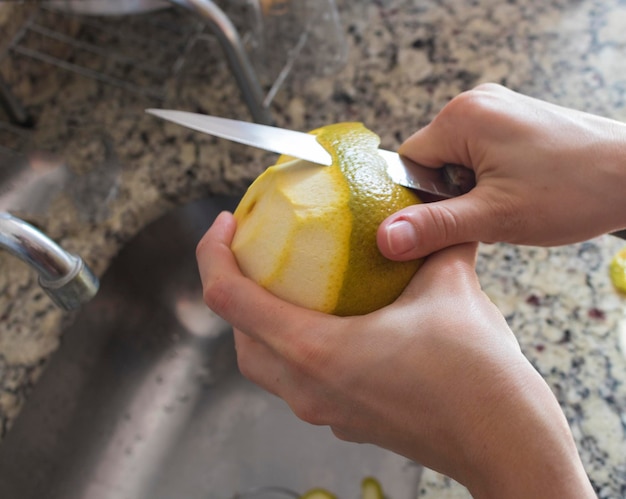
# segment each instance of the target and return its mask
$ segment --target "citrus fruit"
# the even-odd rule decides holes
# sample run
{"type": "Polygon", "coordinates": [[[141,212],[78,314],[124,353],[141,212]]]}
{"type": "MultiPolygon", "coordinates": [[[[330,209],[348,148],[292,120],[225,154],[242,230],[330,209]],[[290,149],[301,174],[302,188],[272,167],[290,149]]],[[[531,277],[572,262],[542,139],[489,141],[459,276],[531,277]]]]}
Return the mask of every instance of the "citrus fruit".
{"type": "Polygon", "coordinates": [[[332,166],[323,166],[290,157],[281,156],[276,165],[269,167],[249,187],[234,213],[237,223],[232,250],[243,273],[279,297],[304,307],[341,316],[366,314],[391,303],[400,295],[420,265],[422,261],[397,262],[386,259],[377,248],[376,237],[378,226],[386,217],[402,208],[421,202],[414,192],[394,183],[386,172],[385,162],[378,153],[379,137],[359,123],[337,123],[312,131],[321,145],[332,155],[332,166]]]}
{"type": "Polygon", "coordinates": [[[361,487],[361,499],[384,499],[385,497],[380,484],[375,478],[367,477],[362,480],[361,487]]]}
{"type": "Polygon", "coordinates": [[[626,293],[626,248],[624,248],[615,255],[611,261],[609,271],[611,280],[615,288],[622,293],[626,293]]]}
{"type": "Polygon", "coordinates": [[[337,499],[335,495],[324,489],[320,488],[316,488],[311,490],[310,490],[301,496],[300,495],[300,499],[337,499]]]}

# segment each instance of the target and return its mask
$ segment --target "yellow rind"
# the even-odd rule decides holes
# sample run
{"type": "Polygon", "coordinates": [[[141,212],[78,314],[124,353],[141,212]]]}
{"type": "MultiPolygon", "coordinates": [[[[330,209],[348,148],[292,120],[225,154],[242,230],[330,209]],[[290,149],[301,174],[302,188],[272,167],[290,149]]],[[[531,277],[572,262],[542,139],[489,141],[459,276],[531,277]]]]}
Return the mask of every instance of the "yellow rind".
{"type": "Polygon", "coordinates": [[[615,255],[611,261],[609,269],[610,278],[615,288],[620,292],[626,294],[626,248],[624,248],[615,255]]]}
{"type": "Polygon", "coordinates": [[[359,123],[339,123],[313,131],[318,141],[332,154],[334,168],[340,169],[350,188],[349,206],[354,222],[350,239],[350,261],[337,304],[332,313],[339,316],[361,315],[390,304],[399,296],[421,264],[421,260],[398,262],[388,260],[379,252],[376,241],[376,233],[381,222],[391,214],[407,206],[422,202],[414,192],[394,183],[386,172],[386,164],[378,153],[379,137],[359,123]]]}
{"type": "Polygon", "coordinates": [[[371,477],[367,477],[362,480],[361,487],[361,499],[384,499],[385,497],[381,486],[379,482],[375,478],[371,477]]]}

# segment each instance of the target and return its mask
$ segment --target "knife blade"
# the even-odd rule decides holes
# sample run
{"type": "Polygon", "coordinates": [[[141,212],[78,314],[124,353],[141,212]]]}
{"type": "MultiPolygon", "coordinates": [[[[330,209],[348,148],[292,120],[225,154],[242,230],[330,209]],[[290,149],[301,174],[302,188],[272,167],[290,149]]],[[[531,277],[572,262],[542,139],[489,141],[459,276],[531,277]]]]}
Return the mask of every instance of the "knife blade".
{"type": "MultiPolygon", "coordinates": [[[[306,160],[320,165],[329,166],[332,162],[331,156],[317,140],[314,135],[282,128],[177,110],[153,109],[146,109],[146,112],[157,117],[189,128],[204,133],[265,150],[306,160]]],[[[420,165],[392,151],[378,149],[379,153],[386,163],[388,173],[394,182],[409,188],[424,192],[441,199],[458,196],[467,192],[476,185],[473,170],[457,165],[446,165],[440,168],[431,168],[420,165]]]]}

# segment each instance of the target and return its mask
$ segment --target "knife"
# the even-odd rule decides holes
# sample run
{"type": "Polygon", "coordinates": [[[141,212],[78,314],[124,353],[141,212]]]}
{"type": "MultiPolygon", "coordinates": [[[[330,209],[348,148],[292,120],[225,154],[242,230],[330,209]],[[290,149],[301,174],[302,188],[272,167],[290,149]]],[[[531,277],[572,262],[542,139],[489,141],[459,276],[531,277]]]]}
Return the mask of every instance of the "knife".
{"type": "MultiPolygon", "coordinates": [[[[316,139],[314,135],[306,133],[264,125],[183,111],[158,109],[147,109],[146,112],[162,119],[176,123],[197,131],[269,151],[302,159],[318,164],[328,166],[332,163],[331,155],[316,139]]],[[[391,151],[379,149],[379,153],[386,163],[388,174],[395,183],[429,194],[440,199],[451,198],[465,193],[475,186],[475,178],[472,170],[458,165],[446,165],[440,168],[427,168],[391,151]]]]}

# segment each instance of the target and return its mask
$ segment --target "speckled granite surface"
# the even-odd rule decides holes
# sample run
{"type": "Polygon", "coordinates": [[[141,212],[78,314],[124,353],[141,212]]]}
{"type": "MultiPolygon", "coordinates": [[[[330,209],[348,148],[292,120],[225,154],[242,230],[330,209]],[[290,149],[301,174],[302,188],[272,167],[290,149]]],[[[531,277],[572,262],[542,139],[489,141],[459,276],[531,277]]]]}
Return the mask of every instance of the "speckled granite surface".
{"type": "MultiPolygon", "coordinates": [[[[382,0],[367,2],[341,1],[350,52],[347,66],[333,77],[291,79],[271,106],[278,124],[304,130],[339,120],[359,120],[380,134],[385,147],[393,148],[418,127],[428,122],[450,97],[481,82],[494,81],[546,100],[626,121],[626,4],[621,0],[478,0],[470,3],[453,0],[382,0]]],[[[160,96],[149,96],[73,73],[15,52],[0,62],[0,71],[38,120],[36,132],[25,137],[9,128],[0,129],[0,141],[18,147],[28,142],[62,150],[82,186],[57,197],[46,212],[29,214],[29,218],[70,250],[81,254],[102,275],[118,249],[147,223],[174,206],[212,193],[241,192],[267,162],[269,156],[144,117],[142,110],[151,105],[168,106],[245,119],[249,118],[217,45],[211,40],[191,48],[179,73],[166,71],[160,76],[124,73],[124,77],[159,90],[160,96]],[[100,187],[98,194],[88,195],[94,185],[100,187]]],[[[612,290],[607,274],[608,260],[624,243],[607,237],[554,250],[495,245],[481,247],[479,271],[484,288],[508,318],[526,354],[553,388],[572,426],[585,465],[600,498],[626,497],[626,301],[612,290]]],[[[0,253],[0,434],[8,430],[50,355],[58,348],[62,324],[72,319],[55,310],[36,285],[32,272],[0,253]]],[[[147,37],[159,40],[159,50],[134,45],[128,54],[152,66],[170,69],[195,26],[185,14],[157,13],[160,24],[177,27],[147,37]]],[[[461,486],[427,470],[422,481],[420,497],[453,498],[470,496],[461,486]]],[[[102,37],[98,43],[109,51],[123,52],[130,42],[107,38],[94,28],[68,23],[72,36],[102,37]]],[[[145,18],[124,19],[136,33],[150,32],[145,18]]],[[[76,61],[81,56],[55,46],[59,57],[76,61]]],[[[58,20],[48,13],[41,21],[59,27],[58,20]]]]}

